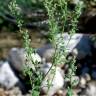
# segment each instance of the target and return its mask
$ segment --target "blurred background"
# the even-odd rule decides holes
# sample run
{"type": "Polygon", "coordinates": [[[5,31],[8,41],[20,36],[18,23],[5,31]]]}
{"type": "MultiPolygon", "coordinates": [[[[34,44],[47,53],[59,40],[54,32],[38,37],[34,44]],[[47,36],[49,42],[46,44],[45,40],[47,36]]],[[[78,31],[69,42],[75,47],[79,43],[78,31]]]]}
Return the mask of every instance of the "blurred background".
{"type": "MultiPolygon", "coordinates": [[[[34,47],[43,46],[41,45],[47,42],[47,40],[46,42],[48,31],[48,18],[47,13],[44,7],[43,0],[17,0],[18,3],[20,7],[20,9],[22,13],[23,18],[25,22],[23,26],[28,29],[30,33],[30,37],[32,40],[32,47],[34,47]]],[[[4,0],[6,1],[0,0],[0,58],[5,57],[6,57],[6,54],[7,50],[13,47],[20,47],[22,46],[22,42],[20,34],[16,34],[18,33],[18,28],[17,26],[15,17],[12,15],[8,7],[10,0],[4,0]]],[[[96,26],[95,28],[96,22],[96,1],[94,0],[83,0],[84,4],[84,8],[79,20],[78,27],[79,30],[78,31],[79,33],[94,34],[95,34],[96,30],[96,26]]],[[[72,7],[75,5],[70,5],[72,9],[72,7]]],[[[76,0],[72,0],[74,1],[76,0]]],[[[74,3],[73,1],[72,3],[74,3]]]]}

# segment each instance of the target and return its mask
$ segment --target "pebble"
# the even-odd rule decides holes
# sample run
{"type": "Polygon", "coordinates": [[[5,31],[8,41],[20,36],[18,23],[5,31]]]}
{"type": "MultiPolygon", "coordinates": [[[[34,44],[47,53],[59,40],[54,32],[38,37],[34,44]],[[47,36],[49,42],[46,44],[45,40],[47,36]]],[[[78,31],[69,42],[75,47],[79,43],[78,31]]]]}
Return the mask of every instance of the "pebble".
{"type": "Polygon", "coordinates": [[[85,88],[87,83],[91,80],[91,78],[89,74],[87,73],[82,75],[81,74],[79,81],[79,87],[81,88],[85,88]]]}
{"type": "Polygon", "coordinates": [[[2,88],[0,88],[0,96],[32,96],[31,93],[28,93],[24,95],[22,93],[18,87],[13,87],[12,89],[8,90],[6,90],[2,88]]]}

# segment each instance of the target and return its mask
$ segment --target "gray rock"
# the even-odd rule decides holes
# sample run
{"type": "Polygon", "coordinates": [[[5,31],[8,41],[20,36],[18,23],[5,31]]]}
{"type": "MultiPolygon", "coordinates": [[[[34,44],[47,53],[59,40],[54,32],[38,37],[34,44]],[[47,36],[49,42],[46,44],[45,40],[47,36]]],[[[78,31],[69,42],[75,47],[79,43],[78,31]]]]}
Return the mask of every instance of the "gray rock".
{"type": "Polygon", "coordinates": [[[72,52],[73,49],[76,48],[78,51],[84,52],[87,55],[87,54],[90,55],[91,54],[91,40],[90,40],[88,35],[81,34],[77,33],[71,36],[69,35],[67,33],[63,34],[63,39],[61,38],[61,35],[59,34],[58,34],[56,39],[59,40],[57,42],[60,42],[59,45],[62,46],[63,43],[65,47],[67,52],[72,52]],[[63,41],[62,41],[63,40],[63,41]],[[61,43],[62,42],[62,43],[61,43]]]}
{"type": "Polygon", "coordinates": [[[81,94],[79,95],[84,96],[96,96],[96,81],[90,81],[89,83],[88,81],[86,88],[82,90],[81,94]]]}
{"type": "Polygon", "coordinates": [[[35,70],[35,66],[34,65],[31,61],[31,58],[35,64],[36,61],[37,62],[41,62],[41,57],[36,53],[32,53],[30,58],[27,58],[26,55],[26,50],[25,52],[24,48],[12,48],[9,53],[8,60],[13,68],[19,72],[22,72],[23,68],[24,68],[25,64],[31,68],[35,70]],[[26,61],[27,59],[27,63],[26,61]]]}
{"type": "Polygon", "coordinates": [[[48,96],[53,96],[59,89],[63,88],[63,85],[64,85],[64,79],[61,73],[61,69],[59,67],[54,67],[54,66],[51,68],[52,65],[51,63],[46,63],[46,64],[44,64],[42,67],[41,70],[46,76],[45,79],[42,81],[41,88],[48,96]],[[51,68],[51,71],[50,68],[51,68]],[[49,87],[49,86],[51,86],[49,87]],[[50,71],[49,71],[50,70],[50,71]],[[49,72],[48,71],[49,71],[49,72]],[[49,83],[48,82],[49,82],[49,83]],[[49,85],[48,85],[49,84],[49,85]]]}
{"type": "Polygon", "coordinates": [[[19,80],[15,75],[12,70],[8,62],[3,62],[2,65],[0,64],[1,65],[0,68],[0,85],[5,88],[8,89],[9,89],[15,86],[15,85],[19,80]]]}
{"type": "MultiPolygon", "coordinates": [[[[77,57],[77,59],[81,59],[88,55],[91,56],[92,55],[91,50],[91,48],[92,44],[90,39],[88,35],[82,34],[77,33],[71,36],[66,33],[64,33],[61,37],[61,34],[58,34],[55,39],[56,39],[58,47],[60,50],[63,48],[67,49],[65,50],[67,53],[71,53],[77,57]]],[[[38,49],[37,48],[37,53],[42,57],[46,59],[47,61],[51,61],[52,57],[53,55],[54,57],[55,49],[54,50],[51,44],[48,44],[43,47],[38,49]]]]}

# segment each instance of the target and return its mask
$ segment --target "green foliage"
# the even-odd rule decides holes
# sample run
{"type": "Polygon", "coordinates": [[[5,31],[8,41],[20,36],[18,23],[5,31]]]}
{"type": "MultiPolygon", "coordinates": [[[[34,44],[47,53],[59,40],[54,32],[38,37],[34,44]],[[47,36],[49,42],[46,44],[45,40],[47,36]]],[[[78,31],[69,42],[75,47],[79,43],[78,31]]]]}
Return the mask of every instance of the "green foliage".
{"type": "MultiPolygon", "coordinates": [[[[51,38],[49,38],[55,49],[55,53],[54,55],[52,64],[53,64],[52,66],[59,64],[66,64],[67,60],[66,61],[66,57],[68,53],[66,53],[66,47],[64,46],[64,42],[63,33],[67,31],[65,30],[69,31],[70,36],[72,36],[75,32],[76,34],[78,19],[81,13],[82,5],[79,3],[76,5],[74,10],[70,10],[68,7],[69,2],[66,0],[57,0],[59,1],[51,0],[45,0],[44,4],[46,9],[48,13],[49,19],[48,18],[49,26],[49,37],[51,38]],[[59,33],[61,34],[60,38],[56,38],[58,34],[59,33]],[[70,19],[70,23],[69,21],[70,19]]],[[[69,78],[71,86],[71,87],[68,87],[68,96],[72,96],[72,87],[74,85],[74,81],[72,81],[72,78],[75,74],[76,68],[75,63],[75,59],[74,57],[71,61],[70,63],[69,61],[69,67],[68,71],[69,71],[67,75],[65,76],[68,78],[69,78]]],[[[70,38],[71,40],[71,37],[70,38]]],[[[70,40],[69,41],[70,43],[70,40]]]]}
{"type": "MultiPolygon", "coordinates": [[[[28,30],[24,29],[22,29],[22,24],[25,22],[22,19],[21,13],[21,9],[17,3],[16,0],[12,0],[9,5],[9,8],[11,12],[16,18],[17,22],[20,32],[22,35],[23,39],[24,47],[26,51],[26,58],[27,56],[25,73],[26,74],[30,77],[30,81],[32,88],[32,96],[39,96],[40,88],[41,83],[43,79],[46,78],[46,77],[50,70],[51,71],[55,73],[55,69],[52,71],[52,67],[57,65],[58,64],[65,64],[67,61],[66,57],[68,53],[66,53],[66,47],[64,46],[64,42],[63,33],[67,31],[69,32],[71,36],[76,32],[77,28],[77,24],[79,16],[80,16],[82,5],[81,5],[78,3],[75,8],[74,10],[70,10],[68,6],[69,3],[68,0],[44,0],[44,5],[48,14],[49,20],[48,18],[49,28],[49,40],[50,40],[52,44],[55,49],[55,53],[53,57],[52,65],[47,74],[42,79],[42,74],[40,73],[36,67],[36,65],[37,64],[38,66],[38,61],[36,64],[34,63],[31,54],[35,52],[33,48],[31,48],[30,43],[31,40],[29,38],[28,30]],[[33,66],[31,70],[30,69],[27,65],[30,60],[33,65],[33,66]],[[60,32],[60,40],[57,39],[57,36],[60,32]]],[[[72,78],[75,74],[76,69],[75,62],[75,58],[73,58],[69,64],[69,72],[67,76],[70,80],[71,84],[71,87],[68,87],[68,96],[72,96],[72,86],[74,82],[73,83],[72,78]]],[[[51,85],[50,82],[52,83],[52,81],[48,81],[48,87],[49,89],[51,85]]],[[[27,2],[28,5],[31,6],[29,2],[24,0],[24,1],[21,2],[23,3],[27,2]]],[[[20,3],[19,0],[18,3],[20,3]]],[[[31,0],[29,1],[32,2],[31,0]]],[[[39,0],[35,0],[37,1],[39,0]]],[[[43,2],[42,0],[41,2],[43,2]]],[[[53,78],[52,79],[53,81],[53,78]]]]}
{"type": "Polygon", "coordinates": [[[30,80],[29,79],[32,89],[32,96],[39,96],[40,89],[41,79],[43,77],[39,77],[42,76],[40,74],[42,73],[36,72],[36,68],[35,67],[37,63],[38,65],[38,62],[34,64],[33,58],[32,57],[32,53],[35,53],[35,50],[32,48],[31,48],[30,44],[31,40],[29,38],[28,30],[26,29],[22,29],[22,25],[24,21],[22,20],[21,11],[20,12],[19,7],[16,1],[17,0],[12,0],[9,5],[9,8],[13,15],[15,15],[19,29],[20,33],[19,31],[19,34],[22,34],[23,40],[23,47],[25,48],[26,54],[26,59],[27,57],[26,62],[24,69],[25,76],[26,74],[28,76],[30,80]],[[32,68],[28,67],[31,66],[30,63],[31,65],[32,63],[32,68]]]}
{"type": "Polygon", "coordinates": [[[71,88],[69,87],[68,86],[67,95],[68,96],[73,96],[73,93],[71,88]]]}

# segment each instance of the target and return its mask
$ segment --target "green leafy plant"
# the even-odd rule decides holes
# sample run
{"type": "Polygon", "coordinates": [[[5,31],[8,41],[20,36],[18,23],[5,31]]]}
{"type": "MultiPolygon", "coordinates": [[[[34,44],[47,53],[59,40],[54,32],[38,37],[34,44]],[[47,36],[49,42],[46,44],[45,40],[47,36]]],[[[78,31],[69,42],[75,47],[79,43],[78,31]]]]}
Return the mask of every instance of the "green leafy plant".
{"type": "MultiPolygon", "coordinates": [[[[52,64],[53,64],[52,66],[56,66],[58,64],[66,64],[67,61],[66,56],[69,54],[67,53],[66,52],[66,47],[68,46],[64,46],[64,42],[62,41],[64,41],[63,34],[64,32],[68,31],[69,35],[70,35],[70,39],[68,43],[70,42],[72,35],[74,35],[75,32],[76,34],[77,28],[78,19],[81,13],[82,5],[78,2],[79,3],[75,6],[74,10],[70,10],[68,7],[69,2],[67,1],[69,0],[57,0],[59,1],[51,0],[45,0],[45,7],[47,10],[49,18],[48,20],[49,22],[49,38],[51,42],[52,43],[55,50],[55,53],[53,57],[53,61],[52,64]],[[56,38],[59,33],[61,35],[60,38],[56,38]]],[[[68,85],[68,96],[72,96],[72,88],[74,81],[72,81],[72,78],[75,74],[76,69],[75,62],[75,58],[73,58],[69,64],[69,71],[67,75],[65,76],[68,78],[69,78],[71,86],[70,88],[68,85]]],[[[52,67],[49,69],[51,70],[52,67]]]]}
{"type": "Polygon", "coordinates": [[[31,91],[32,96],[39,96],[39,92],[41,92],[39,90],[40,86],[40,82],[42,77],[40,77],[41,75],[40,74],[42,73],[36,72],[36,68],[35,67],[37,63],[38,65],[38,62],[34,62],[32,57],[32,53],[35,53],[35,51],[30,45],[31,40],[29,38],[28,30],[27,29],[23,29],[22,27],[24,20],[23,22],[19,7],[16,1],[17,0],[12,0],[9,5],[9,8],[12,14],[15,15],[17,21],[17,25],[19,28],[19,33],[17,34],[21,34],[23,39],[23,47],[25,48],[26,54],[26,59],[27,57],[25,64],[26,62],[24,69],[25,76],[26,75],[28,75],[30,80],[29,79],[32,89],[32,93],[31,91]],[[33,64],[31,69],[29,66],[29,64],[33,64]]]}
{"type": "MultiPolygon", "coordinates": [[[[26,74],[30,77],[30,81],[32,88],[32,96],[39,96],[40,88],[41,83],[44,78],[46,78],[47,74],[51,71],[54,72],[54,75],[52,79],[52,81],[55,75],[55,69],[52,71],[52,67],[55,66],[55,67],[59,64],[65,64],[67,61],[66,56],[69,54],[66,51],[66,46],[64,46],[64,42],[63,33],[67,31],[71,37],[75,32],[76,34],[78,19],[81,13],[82,4],[81,6],[79,3],[75,6],[74,10],[70,10],[69,6],[68,8],[69,2],[68,0],[44,0],[44,5],[48,14],[49,32],[49,39],[53,46],[55,50],[55,53],[52,60],[52,65],[47,73],[43,78],[42,75],[38,70],[37,72],[36,63],[37,65],[39,64],[35,62],[34,64],[33,59],[31,56],[32,53],[35,53],[35,51],[30,45],[31,40],[29,38],[28,30],[22,28],[22,24],[24,23],[23,19],[22,21],[21,10],[16,1],[17,0],[12,0],[9,5],[9,8],[12,14],[15,15],[17,22],[17,24],[19,28],[20,34],[22,34],[23,40],[23,44],[26,51],[26,55],[27,59],[26,62],[27,64],[30,60],[33,65],[34,66],[30,69],[25,63],[26,66],[25,73],[26,74]],[[57,35],[60,34],[60,40],[58,40],[57,35]]],[[[73,83],[72,78],[75,74],[76,69],[75,62],[75,58],[73,58],[71,62],[69,64],[69,72],[67,76],[70,80],[71,84],[71,87],[68,86],[68,96],[72,96],[72,87],[73,83]]],[[[48,88],[50,88],[51,84],[49,84],[50,82],[48,81],[48,88]]],[[[70,42],[71,38],[70,36],[70,39],[68,43],[70,42]]]]}

